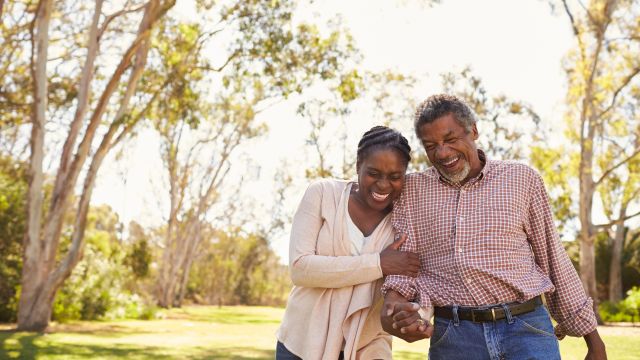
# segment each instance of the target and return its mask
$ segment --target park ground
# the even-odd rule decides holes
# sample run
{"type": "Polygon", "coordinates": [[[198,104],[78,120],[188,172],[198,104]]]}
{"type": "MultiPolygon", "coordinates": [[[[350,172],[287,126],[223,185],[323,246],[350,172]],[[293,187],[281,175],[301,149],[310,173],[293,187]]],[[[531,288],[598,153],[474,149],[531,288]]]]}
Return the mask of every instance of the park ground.
{"type": "MultiPolygon", "coordinates": [[[[275,339],[274,335],[283,313],[282,308],[237,306],[229,307],[192,306],[163,312],[162,319],[143,321],[134,320],[102,322],[93,321],[53,324],[45,334],[14,332],[14,324],[0,324],[0,359],[123,359],[131,360],[146,359],[222,359],[237,360],[274,358],[275,339]]],[[[610,360],[640,359],[640,327],[620,326],[602,326],[599,330],[606,344],[610,360]]],[[[394,343],[394,359],[425,359],[428,346],[427,340],[410,344],[397,339],[394,343]]],[[[560,342],[562,358],[566,360],[583,359],[587,351],[582,339],[567,338],[560,342]]]]}

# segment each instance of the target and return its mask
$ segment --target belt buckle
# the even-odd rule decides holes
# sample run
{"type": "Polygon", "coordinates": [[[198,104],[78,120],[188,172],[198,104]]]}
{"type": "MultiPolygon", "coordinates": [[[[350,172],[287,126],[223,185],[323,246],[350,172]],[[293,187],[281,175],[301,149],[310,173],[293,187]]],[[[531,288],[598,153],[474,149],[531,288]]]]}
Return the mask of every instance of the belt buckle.
{"type": "MultiPolygon", "coordinates": [[[[496,322],[496,317],[495,308],[490,308],[492,317],[491,320],[494,322],[496,322]]],[[[471,317],[472,322],[483,322],[481,321],[476,321],[475,314],[476,309],[472,309],[471,312],[471,317]]]]}

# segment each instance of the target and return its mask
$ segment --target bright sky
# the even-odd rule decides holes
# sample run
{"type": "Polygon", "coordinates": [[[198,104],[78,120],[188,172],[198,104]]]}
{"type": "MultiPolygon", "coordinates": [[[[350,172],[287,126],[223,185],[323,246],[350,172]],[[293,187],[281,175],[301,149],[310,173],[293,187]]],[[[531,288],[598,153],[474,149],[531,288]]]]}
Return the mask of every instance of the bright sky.
{"type": "MultiPolygon", "coordinates": [[[[430,7],[421,5],[419,0],[390,1],[386,0],[322,0],[304,8],[301,14],[302,18],[331,18],[337,13],[351,32],[364,57],[362,69],[373,70],[391,69],[400,72],[409,73],[419,78],[421,84],[415,96],[420,100],[439,90],[440,73],[458,71],[470,64],[476,75],[480,76],[490,94],[506,94],[511,98],[529,102],[547,123],[559,123],[562,118],[561,104],[565,93],[562,59],[572,44],[571,32],[564,14],[553,15],[547,1],[537,0],[510,1],[506,0],[442,0],[441,4],[430,7]]],[[[93,204],[107,203],[117,211],[125,224],[132,219],[147,225],[160,223],[164,217],[161,209],[166,208],[162,187],[163,169],[158,157],[159,149],[158,144],[149,133],[142,131],[121,155],[121,163],[117,165],[112,159],[103,167],[93,198],[93,204]]],[[[260,168],[260,176],[247,185],[245,196],[253,197],[257,207],[266,209],[263,213],[267,216],[272,193],[276,186],[273,179],[275,172],[284,160],[295,165],[305,161],[305,141],[309,128],[305,121],[295,116],[296,102],[290,101],[275,106],[261,115],[261,120],[269,125],[270,132],[261,139],[253,141],[242,150],[246,163],[236,168],[236,174],[260,168]]],[[[350,122],[354,133],[358,134],[373,125],[366,118],[354,113],[350,122]]],[[[285,262],[288,258],[287,251],[288,238],[285,233],[281,238],[272,240],[272,246],[285,262]]],[[[304,190],[303,183],[285,206],[292,214],[304,190]]]]}

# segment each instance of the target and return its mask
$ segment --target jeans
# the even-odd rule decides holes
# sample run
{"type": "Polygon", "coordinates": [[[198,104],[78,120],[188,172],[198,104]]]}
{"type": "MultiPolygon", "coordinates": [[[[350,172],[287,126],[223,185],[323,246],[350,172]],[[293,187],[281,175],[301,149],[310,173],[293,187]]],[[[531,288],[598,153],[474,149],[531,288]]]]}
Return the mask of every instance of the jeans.
{"type": "MultiPolygon", "coordinates": [[[[278,341],[277,343],[276,352],[276,360],[302,360],[302,359],[289,351],[282,343],[278,341]]],[[[342,360],[344,359],[343,352],[340,352],[340,354],[338,360],[342,360]]]]}
{"type": "Polygon", "coordinates": [[[547,360],[560,359],[559,347],[547,309],[542,304],[531,312],[514,316],[507,311],[506,318],[498,321],[477,323],[471,321],[457,320],[457,312],[452,320],[436,316],[434,323],[435,327],[434,333],[430,340],[429,359],[434,360],[446,359],[483,360],[499,360],[542,359],[547,360]]]}
{"type": "Polygon", "coordinates": [[[279,341],[277,342],[276,353],[276,360],[302,360],[301,358],[292,353],[279,341]]]}

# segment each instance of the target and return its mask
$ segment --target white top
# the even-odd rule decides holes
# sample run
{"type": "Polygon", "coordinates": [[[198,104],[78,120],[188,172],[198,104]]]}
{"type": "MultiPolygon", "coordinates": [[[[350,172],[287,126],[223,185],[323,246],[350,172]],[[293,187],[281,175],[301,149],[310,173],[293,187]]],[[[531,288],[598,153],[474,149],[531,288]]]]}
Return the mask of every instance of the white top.
{"type": "Polygon", "coordinates": [[[358,227],[354,223],[348,210],[348,201],[346,201],[346,208],[345,212],[347,220],[348,234],[350,241],[350,251],[353,256],[357,255],[361,255],[363,246],[370,238],[370,236],[366,237],[358,227]]]}

